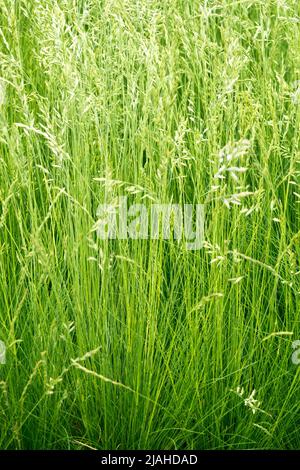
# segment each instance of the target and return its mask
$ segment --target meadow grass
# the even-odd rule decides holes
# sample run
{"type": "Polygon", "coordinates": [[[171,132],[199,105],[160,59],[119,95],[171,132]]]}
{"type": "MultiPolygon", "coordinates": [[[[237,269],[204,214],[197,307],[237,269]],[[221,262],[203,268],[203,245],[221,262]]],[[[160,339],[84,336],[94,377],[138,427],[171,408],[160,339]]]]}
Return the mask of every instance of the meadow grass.
{"type": "Polygon", "coordinates": [[[299,224],[300,180],[300,3],[295,0],[0,0],[0,338],[6,345],[6,364],[0,365],[0,448],[8,449],[300,449],[299,367],[291,362],[293,340],[300,339],[300,228],[299,224]],[[96,233],[98,204],[126,195],[130,202],[205,204],[205,243],[202,249],[190,251],[177,240],[100,240],[96,233]]]}

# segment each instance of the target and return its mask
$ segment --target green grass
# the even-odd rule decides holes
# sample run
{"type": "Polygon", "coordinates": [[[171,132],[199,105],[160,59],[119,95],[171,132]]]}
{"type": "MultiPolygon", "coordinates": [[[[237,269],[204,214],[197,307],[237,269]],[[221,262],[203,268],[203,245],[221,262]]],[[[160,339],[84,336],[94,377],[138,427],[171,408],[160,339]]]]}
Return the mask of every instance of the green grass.
{"type": "Polygon", "coordinates": [[[6,364],[0,366],[0,445],[1,449],[212,449],[300,449],[299,366],[292,364],[292,342],[300,337],[300,212],[300,95],[297,82],[300,78],[300,3],[295,0],[0,0],[0,338],[7,345],[6,364]],[[101,240],[96,236],[97,206],[105,200],[111,202],[127,194],[130,203],[206,203],[205,247],[191,252],[175,240],[101,240]],[[224,148],[225,156],[241,149],[243,140],[247,141],[242,156],[234,160],[235,171],[226,163],[224,180],[216,177],[221,167],[219,152],[224,148]],[[243,402],[256,389],[256,403],[243,402]],[[245,388],[240,397],[238,387],[245,388]]]}

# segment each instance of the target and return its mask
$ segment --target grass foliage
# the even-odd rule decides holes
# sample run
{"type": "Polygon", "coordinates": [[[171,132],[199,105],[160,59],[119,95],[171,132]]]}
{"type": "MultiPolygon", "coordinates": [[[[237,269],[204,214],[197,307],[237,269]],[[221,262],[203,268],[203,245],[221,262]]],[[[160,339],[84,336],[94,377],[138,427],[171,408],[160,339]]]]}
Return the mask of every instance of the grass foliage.
{"type": "Polygon", "coordinates": [[[300,228],[299,224],[300,180],[300,3],[295,0],[0,0],[0,338],[7,345],[6,364],[0,366],[0,448],[29,449],[231,449],[300,448],[299,421],[299,367],[291,363],[292,341],[300,338],[300,228]],[[191,252],[178,240],[100,240],[96,234],[98,205],[105,200],[112,203],[122,194],[131,203],[206,203],[205,247],[191,252]]]}

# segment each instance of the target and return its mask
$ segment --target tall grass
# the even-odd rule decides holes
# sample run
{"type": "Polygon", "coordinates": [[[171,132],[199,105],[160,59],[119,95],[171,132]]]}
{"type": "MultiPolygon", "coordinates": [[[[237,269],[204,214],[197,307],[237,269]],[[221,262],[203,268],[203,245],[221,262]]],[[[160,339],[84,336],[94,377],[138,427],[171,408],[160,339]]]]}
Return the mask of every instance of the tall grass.
{"type": "Polygon", "coordinates": [[[293,340],[300,339],[300,244],[299,208],[300,52],[300,3],[295,0],[0,0],[0,339],[6,343],[6,365],[0,365],[0,448],[27,449],[119,449],[232,449],[299,448],[299,367],[291,362],[293,340]],[[100,240],[96,235],[98,205],[104,201],[112,202],[127,194],[129,202],[206,203],[205,247],[191,252],[175,240],[100,240]]]}

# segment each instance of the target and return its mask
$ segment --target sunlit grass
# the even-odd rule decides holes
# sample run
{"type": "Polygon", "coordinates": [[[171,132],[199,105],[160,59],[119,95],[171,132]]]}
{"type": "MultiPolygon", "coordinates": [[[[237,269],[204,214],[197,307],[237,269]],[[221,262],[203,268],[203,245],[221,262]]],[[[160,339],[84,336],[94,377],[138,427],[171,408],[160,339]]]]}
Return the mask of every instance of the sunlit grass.
{"type": "Polygon", "coordinates": [[[293,340],[300,339],[300,228],[299,224],[300,168],[299,132],[300,128],[300,3],[296,0],[0,0],[0,339],[6,343],[6,365],[0,365],[0,448],[51,449],[184,449],[299,448],[299,367],[291,362],[293,340]],[[129,202],[206,204],[204,248],[190,252],[183,244],[170,240],[100,240],[96,235],[97,208],[102,201],[113,203],[120,196],[127,196],[129,202]]]}

